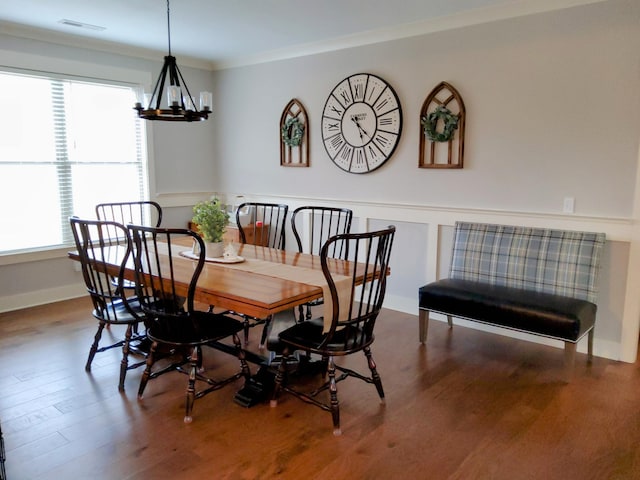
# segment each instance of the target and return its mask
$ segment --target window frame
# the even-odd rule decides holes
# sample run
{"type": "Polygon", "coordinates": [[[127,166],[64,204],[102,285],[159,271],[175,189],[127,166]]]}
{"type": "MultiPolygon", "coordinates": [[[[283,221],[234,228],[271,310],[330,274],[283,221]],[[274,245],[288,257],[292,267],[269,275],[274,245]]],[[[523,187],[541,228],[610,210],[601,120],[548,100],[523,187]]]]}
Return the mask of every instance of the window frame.
{"type": "MultiPolygon", "coordinates": [[[[82,62],[51,56],[46,57],[22,52],[4,50],[0,49],[0,69],[4,72],[58,78],[66,80],[117,85],[140,89],[151,84],[152,78],[151,72],[134,69],[92,63],[82,62]]],[[[71,244],[36,247],[12,251],[0,252],[0,266],[67,257],[71,244]]],[[[146,165],[145,180],[149,198],[154,198],[156,195],[153,154],[153,130],[150,122],[146,122],[142,141],[146,147],[146,165]]]]}

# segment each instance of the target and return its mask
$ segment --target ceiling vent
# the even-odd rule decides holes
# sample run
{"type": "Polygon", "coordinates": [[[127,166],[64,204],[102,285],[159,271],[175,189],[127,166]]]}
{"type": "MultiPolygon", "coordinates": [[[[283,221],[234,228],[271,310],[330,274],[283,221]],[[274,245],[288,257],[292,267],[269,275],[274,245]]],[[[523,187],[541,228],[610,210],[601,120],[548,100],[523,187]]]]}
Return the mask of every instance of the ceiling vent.
{"type": "Polygon", "coordinates": [[[58,23],[69,26],[85,29],[97,31],[101,31],[106,30],[106,27],[98,26],[72,20],[66,19],[61,19],[58,23]]]}

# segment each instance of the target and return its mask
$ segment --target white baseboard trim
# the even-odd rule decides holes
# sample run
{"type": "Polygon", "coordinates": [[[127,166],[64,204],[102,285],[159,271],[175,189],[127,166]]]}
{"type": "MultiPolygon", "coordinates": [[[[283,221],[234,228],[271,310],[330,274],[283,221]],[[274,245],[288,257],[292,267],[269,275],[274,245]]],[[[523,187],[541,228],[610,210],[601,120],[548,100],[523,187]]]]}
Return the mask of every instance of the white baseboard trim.
{"type": "Polygon", "coordinates": [[[87,294],[86,286],[82,283],[67,285],[58,287],[15,295],[0,297],[0,313],[23,309],[41,305],[80,297],[87,294]]]}
{"type": "MultiPolygon", "coordinates": [[[[18,295],[0,297],[0,313],[2,313],[80,297],[87,294],[85,284],[79,283],[18,295]]],[[[560,349],[564,348],[563,342],[547,338],[506,329],[471,321],[456,318],[453,324],[478,330],[555,347],[560,349]]],[[[418,331],[417,318],[418,314],[417,295],[415,300],[395,295],[387,295],[384,304],[385,308],[416,316],[415,329],[415,337],[418,342],[418,331]]],[[[600,357],[618,361],[621,361],[621,345],[617,342],[596,338],[594,340],[594,355],[600,357]]],[[[430,320],[446,322],[445,315],[431,313],[430,320]]],[[[587,353],[586,338],[578,344],[577,350],[582,353],[587,353]]]]}

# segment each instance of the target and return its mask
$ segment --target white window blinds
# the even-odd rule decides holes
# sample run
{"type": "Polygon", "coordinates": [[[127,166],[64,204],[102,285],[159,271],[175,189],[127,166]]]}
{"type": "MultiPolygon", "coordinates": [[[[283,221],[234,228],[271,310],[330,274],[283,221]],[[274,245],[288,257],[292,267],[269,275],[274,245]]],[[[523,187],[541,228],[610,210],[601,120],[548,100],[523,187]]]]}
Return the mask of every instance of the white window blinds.
{"type": "Polygon", "coordinates": [[[69,245],[73,242],[69,228],[68,216],[95,218],[94,208],[97,203],[142,200],[148,198],[147,173],[144,124],[138,119],[134,110],[135,92],[133,87],[88,81],[0,71],[0,103],[6,113],[0,117],[0,252],[69,245]]]}

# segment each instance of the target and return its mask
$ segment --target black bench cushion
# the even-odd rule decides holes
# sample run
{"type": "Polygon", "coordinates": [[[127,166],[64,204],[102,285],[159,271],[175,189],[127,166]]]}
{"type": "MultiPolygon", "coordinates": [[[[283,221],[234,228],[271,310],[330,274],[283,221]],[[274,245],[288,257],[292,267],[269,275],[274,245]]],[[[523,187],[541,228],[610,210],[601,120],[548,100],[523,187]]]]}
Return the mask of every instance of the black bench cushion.
{"type": "Polygon", "coordinates": [[[453,279],[442,279],[419,288],[419,308],[445,314],[570,341],[577,341],[594,326],[597,306],[591,302],[564,296],[490,284],[467,280],[453,279]]]}

